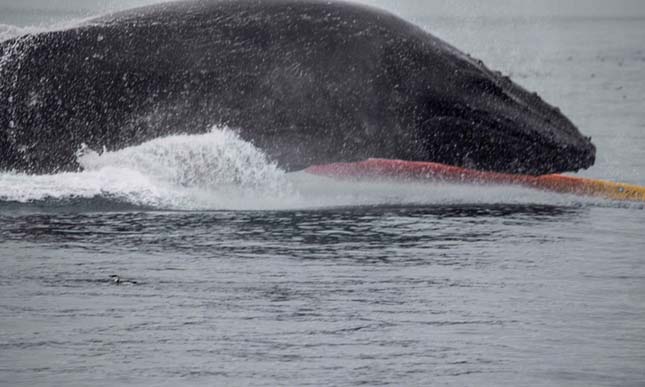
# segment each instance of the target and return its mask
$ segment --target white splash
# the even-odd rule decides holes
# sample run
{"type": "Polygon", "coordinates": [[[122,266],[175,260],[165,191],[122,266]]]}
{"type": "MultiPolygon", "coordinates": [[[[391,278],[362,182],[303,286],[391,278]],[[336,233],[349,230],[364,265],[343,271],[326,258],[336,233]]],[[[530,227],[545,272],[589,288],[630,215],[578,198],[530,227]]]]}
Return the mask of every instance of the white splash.
{"type": "Polygon", "coordinates": [[[214,190],[224,190],[228,188],[241,189],[245,191],[277,192],[287,184],[283,173],[275,164],[269,162],[264,154],[250,143],[243,141],[232,130],[214,128],[210,133],[199,135],[179,135],[156,139],[138,146],[129,147],[119,151],[99,153],[91,150],[81,150],[78,159],[81,166],[88,172],[97,171],[107,168],[115,168],[136,171],[159,183],[180,187],[214,190]]]}
{"type": "Polygon", "coordinates": [[[315,176],[302,172],[287,174],[268,160],[265,154],[251,144],[242,140],[234,131],[224,128],[214,128],[208,133],[197,135],[179,135],[156,139],[143,144],[118,150],[99,153],[86,147],[79,151],[78,160],[84,170],[80,172],[38,176],[12,173],[0,173],[0,201],[25,203],[46,200],[109,198],[132,204],[167,210],[273,210],[375,205],[440,205],[463,204],[542,204],[569,205],[580,202],[581,198],[542,192],[520,187],[494,186],[454,185],[439,183],[406,183],[387,181],[345,181],[315,176]]]}
{"type": "Polygon", "coordinates": [[[140,145],[101,154],[86,148],[79,151],[78,160],[84,170],[80,172],[37,176],[8,173],[0,174],[0,200],[22,202],[53,199],[107,197],[123,200],[133,204],[172,209],[254,208],[253,199],[268,197],[275,201],[293,193],[283,171],[268,161],[265,155],[251,144],[243,141],[232,131],[227,129],[214,129],[208,133],[200,135],[179,135],[156,139],[140,145]]]}

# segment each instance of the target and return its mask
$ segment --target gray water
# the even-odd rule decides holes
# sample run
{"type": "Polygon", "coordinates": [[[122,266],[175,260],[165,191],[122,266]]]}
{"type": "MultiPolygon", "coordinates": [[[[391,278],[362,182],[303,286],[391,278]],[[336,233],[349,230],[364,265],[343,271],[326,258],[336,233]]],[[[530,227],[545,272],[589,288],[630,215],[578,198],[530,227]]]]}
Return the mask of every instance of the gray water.
{"type": "MultiPolygon", "coordinates": [[[[298,174],[271,172],[259,191],[242,192],[206,184],[193,191],[147,178],[152,171],[136,171],[105,159],[88,172],[40,177],[0,173],[0,383],[10,385],[418,385],[645,386],[645,209],[643,205],[566,196],[509,187],[494,187],[335,182],[298,174]],[[122,283],[115,283],[109,275],[120,275],[122,283]]],[[[535,19],[493,18],[434,18],[418,16],[417,22],[560,106],[598,146],[598,163],[582,175],[645,185],[645,19],[565,18],[535,19]]],[[[208,138],[215,147],[235,140],[215,134],[208,138]]],[[[146,157],[144,150],[134,149],[115,158],[146,157]]],[[[199,165],[170,164],[172,168],[201,170],[199,165]]],[[[204,139],[184,139],[188,149],[204,139]]]]}

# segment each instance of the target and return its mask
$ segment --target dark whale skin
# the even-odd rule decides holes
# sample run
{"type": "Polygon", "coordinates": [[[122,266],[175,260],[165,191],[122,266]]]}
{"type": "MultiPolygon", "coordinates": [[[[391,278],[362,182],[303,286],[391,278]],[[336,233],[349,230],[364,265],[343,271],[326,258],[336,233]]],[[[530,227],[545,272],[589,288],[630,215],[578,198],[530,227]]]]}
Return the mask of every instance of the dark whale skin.
{"type": "Polygon", "coordinates": [[[215,124],[237,129],[241,137],[259,147],[285,170],[299,170],[315,164],[358,161],[373,157],[419,161],[430,161],[490,171],[539,175],[588,168],[595,160],[595,147],[560,111],[511,81],[416,26],[382,10],[343,2],[279,0],[173,2],[131,10],[95,19],[74,28],[18,37],[0,43],[0,169],[39,174],[78,170],[75,154],[83,142],[93,149],[114,150],[172,134],[206,132],[215,124]]]}

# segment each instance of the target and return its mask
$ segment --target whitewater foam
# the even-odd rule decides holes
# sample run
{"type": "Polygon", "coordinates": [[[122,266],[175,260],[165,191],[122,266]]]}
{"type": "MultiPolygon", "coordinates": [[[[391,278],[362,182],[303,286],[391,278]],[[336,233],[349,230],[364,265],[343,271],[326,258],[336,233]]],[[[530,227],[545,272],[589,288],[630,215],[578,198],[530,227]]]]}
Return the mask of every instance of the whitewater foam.
{"type": "Polygon", "coordinates": [[[246,207],[257,197],[269,197],[277,199],[289,194],[291,189],[283,171],[268,161],[265,155],[251,144],[243,141],[231,130],[214,128],[211,132],[200,135],[179,135],[156,139],[143,144],[115,151],[101,153],[85,148],[78,153],[78,161],[84,170],[80,172],[38,176],[9,173],[0,174],[0,200],[19,202],[58,199],[106,197],[126,201],[133,204],[172,209],[211,209],[246,207]]]}
{"type": "Polygon", "coordinates": [[[240,188],[246,191],[277,192],[287,185],[284,172],[277,167],[274,163],[270,163],[264,154],[251,144],[240,139],[236,133],[226,128],[222,129],[214,128],[210,133],[199,135],[178,135],[155,139],[141,145],[126,148],[122,150],[100,154],[92,150],[81,150],[78,161],[85,171],[98,171],[107,167],[138,171],[159,183],[167,183],[174,186],[191,188],[212,189],[240,188]]]}
{"type": "Polygon", "coordinates": [[[264,153],[250,143],[242,140],[234,131],[227,128],[213,128],[210,132],[199,135],[178,135],[155,139],[142,144],[118,150],[98,152],[84,146],[77,155],[83,171],[44,175],[30,175],[11,173],[0,173],[0,202],[31,203],[42,201],[61,201],[73,203],[87,199],[103,199],[164,210],[271,210],[317,208],[348,206],[405,205],[518,204],[569,205],[588,202],[597,203],[599,199],[589,199],[543,192],[522,187],[469,185],[437,183],[406,183],[390,181],[361,181],[339,180],[310,175],[304,172],[286,173],[268,159],[264,153]]]}

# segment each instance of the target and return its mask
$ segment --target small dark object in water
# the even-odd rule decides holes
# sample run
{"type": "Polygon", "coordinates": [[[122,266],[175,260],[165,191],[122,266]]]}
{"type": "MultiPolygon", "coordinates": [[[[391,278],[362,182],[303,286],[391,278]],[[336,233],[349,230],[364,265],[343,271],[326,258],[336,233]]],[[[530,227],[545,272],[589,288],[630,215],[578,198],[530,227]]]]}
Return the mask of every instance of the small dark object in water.
{"type": "Polygon", "coordinates": [[[137,281],[124,279],[119,276],[114,274],[115,275],[110,275],[111,281],[113,283],[118,285],[121,284],[138,284],[138,282],[137,281]]]}

